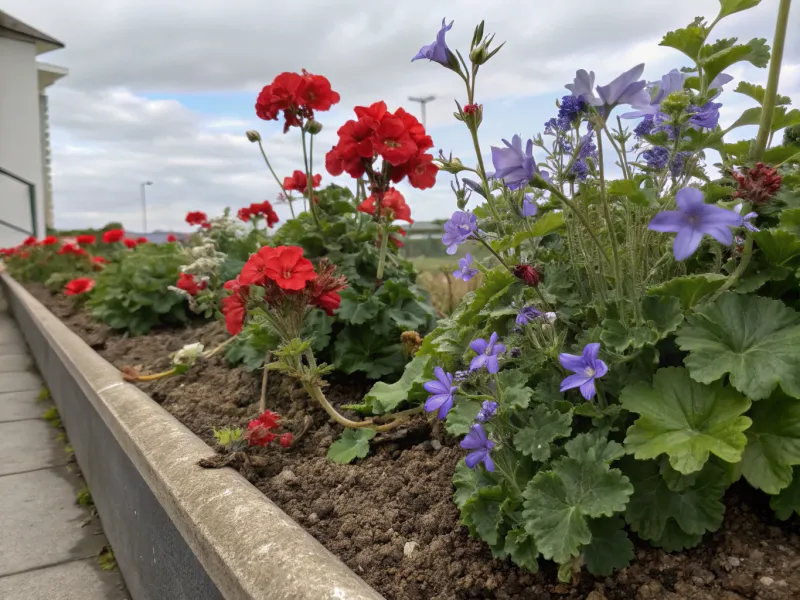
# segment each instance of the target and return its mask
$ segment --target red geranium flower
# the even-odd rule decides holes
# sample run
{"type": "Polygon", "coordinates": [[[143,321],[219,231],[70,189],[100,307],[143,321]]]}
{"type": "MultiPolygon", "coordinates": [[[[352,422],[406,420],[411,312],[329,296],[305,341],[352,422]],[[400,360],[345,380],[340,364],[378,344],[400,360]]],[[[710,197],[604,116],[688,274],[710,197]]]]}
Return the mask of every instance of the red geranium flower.
{"type": "Polygon", "coordinates": [[[177,242],[177,237],[173,234],[168,234],[166,241],[169,243],[177,242]]]}
{"type": "Polygon", "coordinates": [[[278,427],[280,419],[280,415],[269,410],[265,410],[265,412],[258,416],[255,420],[251,420],[251,423],[255,421],[259,423],[267,429],[274,429],[278,427]]]}
{"type": "Polygon", "coordinates": [[[238,211],[238,217],[245,222],[248,222],[251,218],[261,216],[265,218],[269,228],[272,228],[275,224],[279,222],[279,217],[268,200],[261,203],[253,203],[247,208],[243,208],[238,211]]]}
{"type": "Polygon", "coordinates": [[[76,240],[79,245],[92,245],[96,243],[96,236],[89,234],[83,234],[77,236],[76,240]]]}
{"type": "MultiPolygon", "coordinates": [[[[401,193],[392,187],[385,192],[381,204],[381,216],[391,220],[403,220],[411,224],[413,221],[411,217],[410,209],[401,193]]],[[[359,211],[374,215],[376,210],[377,197],[373,194],[363,201],[357,208],[359,211]]]]}
{"type": "Polygon", "coordinates": [[[381,157],[394,166],[399,165],[409,160],[418,150],[417,146],[412,139],[402,120],[393,116],[385,116],[375,133],[375,149],[381,157]]]}
{"type": "MultiPolygon", "coordinates": [[[[285,177],[284,180],[283,185],[286,190],[295,190],[304,193],[307,191],[307,175],[303,172],[299,170],[295,170],[291,177],[285,177]]],[[[315,188],[319,187],[321,182],[321,174],[312,175],[312,187],[315,188]]]]}
{"type": "Polygon", "coordinates": [[[360,120],[370,119],[375,122],[375,128],[379,122],[380,123],[383,118],[387,113],[387,106],[384,101],[378,101],[368,107],[360,106],[355,107],[354,111],[360,120]]]}
{"type": "Polygon", "coordinates": [[[83,294],[91,290],[95,286],[95,282],[93,279],[86,277],[82,277],[74,279],[66,284],[64,290],[64,295],[78,295],[83,294]]]}
{"type": "Polygon", "coordinates": [[[256,254],[252,255],[243,268],[239,280],[244,284],[263,285],[267,279],[274,281],[279,287],[285,290],[299,291],[305,287],[307,281],[315,279],[316,275],[311,261],[302,256],[303,252],[302,248],[295,246],[280,246],[276,248],[264,246],[256,254]]]}
{"type": "Polygon", "coordinates": [[[248,430],[246,435],[249,446],[267,447],[277,436],[266,428],[257,420],[251,420],[248,425],[248,430]]]}
{"type": "Polygon", "coordinates": [[[339,308],[341,301],[341,295],[335,292],[325,292],[312,300],[312,305],[316,306],[324,310],[328,316],[333,316],[334,311],[339,308]]]}
{"type": "Polygon", "coordinates": [[[257,116],[265,120],[277,120],[278,116],[282,110],[285,119],[284,133],[292,126],[301,126],[304,120],[312,119],[314,110],[327,111],[340,100],[339,94],[333,91],[329,81],[325,77],[308,73],[304,70],[302,75],[295,73],[287,72],[279,74],[272,83],[264,87],[258,97],[255,107],[257,116]]]}
{"type": "Polygon", "coordinates": [[[25,239],[22,243],[23,246],[33,246],[37,245],[37,239],[33,236],[29,236],[29,237],[25,239]]]}
{"type": "Polygon", "coordinates": [[[142,236],[136,239],[137,244],[139,244],[148,243],[149,241],[147,237],[142,236]]]}
{"type": "Polygon", "coordinates": [[[137,241],[130,238],[124,238],[122,241],[125,246],[130,249],[135,248],[137,245],[137,241]]]}
{"type": "Polygon", "coordinates": [[[104,243],[109,244],[119,242],[123,239],[125,233],[123,229],[113,229],[105,232],[103,235],[102,239],[104,243]]]}
{"type": "Polygon", "coordinates": [[[47,236],[42,240],[41,244],[44,246],[54,245],[54,244],[58,243],[58,238],[55,236],[47,236]]]}
{"type": "Polygon", "coordinates": [[[288,432],[283,434],[279,437],[279,443],[282,447],[287,448],[293,444],[294,438],[293,434],[288,432]]]}
{"type": "Polygon", "coordinates": [[[309,73],[303,69],[303,76],[299,90],[298,95],[301,104],[311,110],[328,111],[332,106],[340,101],[340,95],[331,89],[331,85],[329,80],[323,76],[309,73]]]}
{"type": "Polygon", "coordinates": [[[198,284],[193,275],[185,273],[181,273],[175,287],[184,291],[192,296],[196,296],[199,292],[207,287],[207,282],[203,281],[198,284]]]}
{"type": "Polygon", "coordinates": [[[108,260],[101,256],[96,256],[91,258],[91,261],[95,270],[102,270],[103,266],[109,262],[108,260]]]}
{"type": "Polygon", "coordinates": [[[433,147],[433,142],[430,136],[426,134],[424,126],[417,120],[415,116],[409,113],[402,108],[398,108],[393,115],[402,121],[407,131],[417,147],[418,151],[421,153],[428,149],[433,147]]]}
{"type": "Polygon", "coordinates": [[[241,221],[245,222],[249,222],[250,218],[251,218],[251,214],[248,208],[244,207],[239,209],[237,213],[237,216],[241,221]]]}
{"type": "Polygon", "coordinates": [[[208,220],[206,213],[199,211],[195,211],[187,213],[185,220],[189,225],[194,225],[203,226],[208,220]]]}
{"type": "Polygon", "coordinates": [[[410,184],[417,189],[427,189],[434,186],[439,168],[433,162],[433,156],[430,154],[422,154],[412,157],[408,164],[408,176],[410,184]]]}
{"type": "Polygon", "coordinates": [[[226,326],[230,334],[234,336],[241,332],[246,315],[246,309],[247,299],[249,295],[249,286],[241,284],[238,276],[237,279],[226,282],[223,286],[224,289],[231,291],[231,295],[222,299],[222,312],[225,317],[226,326]]]}
{"type": "Polygon", "coordinates": [[[75,245],[71,244],[66,244],[60,248],[58,252],[59,255],[67,255],[71,254],[77,256],[86,256],[87,252],[83,249],[75,245]]]}

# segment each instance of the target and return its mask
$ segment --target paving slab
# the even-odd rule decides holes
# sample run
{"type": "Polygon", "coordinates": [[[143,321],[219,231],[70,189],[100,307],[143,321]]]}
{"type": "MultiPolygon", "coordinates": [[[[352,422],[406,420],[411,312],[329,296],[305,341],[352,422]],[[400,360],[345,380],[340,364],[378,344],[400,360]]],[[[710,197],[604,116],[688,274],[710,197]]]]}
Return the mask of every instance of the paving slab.
{"type": "Polygon", "coordinates": [[[0,577],[28,570],[97,556],[107,542],[104,535],[94,535],[97,525],[81,526],[88,516],[87,511],[75,502],[78,487],[75,476],[64,467],[46,469],[0,477],[0,531],[2,535],[0,546],[0,577]]]}
{"type": "MultiPolygon", "coordinates": [[[[0,423],[11,421],[19,421],[25,419],[39,419],[51,404],[44,404],[38,401],[38,391],[24,391],[20,392],[0,393],[0,423]]],[[[5,460],[1,456],[0,460],[5,460]]]]}
{"type": "MultiPolygon", "coordinates": [[[[43,420],[25,420],[0,423],[0,475],[5,475],[46,468],[67,465],[67,454],[55,442],[57,432],[43,420]]],[[[0,502],[0,513],[4,513],[6,505],[0,502]]],[[[0,533],[5,532],[0,526],[0,533]]]]}
{"type": "MultiPolygon", "coordinates": [[[[33,359],[27,354],[22,353],[16,354],[0,355],[0,373],[25,371],[33,368],[33,359]]],[[[19,351],[24,353],[24,348],[19,351]]]]}
{"type": "Polygon", "coordinates": [[[0,578],[0,599],[13,600],[128,600],[129,596],[121,587],[119,573],[102,571],[97,564],[97,559],[86,559],[0,578]]]}
{"type": "Polygon", "coordinates": [[[44,384],[39,376],[31,372],[22,370],[11,372],[0,373],[0,393],[4,393],[33,390],[37,391],[41,390],[44,384]]]}

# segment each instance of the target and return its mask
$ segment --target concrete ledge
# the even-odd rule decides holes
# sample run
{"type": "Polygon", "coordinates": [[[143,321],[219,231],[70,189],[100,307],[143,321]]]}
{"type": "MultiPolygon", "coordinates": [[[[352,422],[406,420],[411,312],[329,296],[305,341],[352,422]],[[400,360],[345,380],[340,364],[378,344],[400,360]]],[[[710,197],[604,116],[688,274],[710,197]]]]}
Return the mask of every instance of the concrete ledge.
{"type": "Polygon", "coordinates": [[[98,355],[9,276],[1,274],[3,290],[58,408],[133,600],[328,600],[383,600],[381,596],[300,527],[251,484],[231,469],[204,470],[195,463],[213,452],[210,448],[143,392],[122,380],[119,371],[98,355]]]}

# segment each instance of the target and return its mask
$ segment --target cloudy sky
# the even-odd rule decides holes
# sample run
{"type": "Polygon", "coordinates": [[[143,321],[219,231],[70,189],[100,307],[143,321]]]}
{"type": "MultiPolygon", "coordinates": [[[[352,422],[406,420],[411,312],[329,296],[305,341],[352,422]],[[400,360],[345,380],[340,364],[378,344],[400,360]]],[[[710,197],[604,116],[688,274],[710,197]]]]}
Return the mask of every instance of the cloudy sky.
{"type": "MultiPolygon", "coordinates": [[[[651,81],[685,62],[679,52],[656,45],[666,31],[684,26],[698,14],[714,19],[719,0],[500,0],[490,3],[475,0],[337,1],[194,0],[190,3],[165,3],[159,0],[4,0],[2,10],[62,41],[67,48],[38,58],[70,68],[70,75],[49,89],[56,227],[98,226],[119,219],[130,229],[140,230],[139,181],[153,180],[148,192],[148,229],[187,229],[182,219],[188,210],[203,210],[213,214],[265,199],[274,200],[278,190],[256,148],[243,136],[246,129],[259,129],[278,174],[288,174],[302,164],[298,130],[282,135],[280,124],[258,120],[252,109],[258,92],[279,72],[306,70],[327,76],[343,99],[332,111],[317,116],[326,128],[319,137],[316,164],[323,165],[324,154],[335,141],[335,130],[352,115],[352,107],[383,99],[393,111],[398,105],[419,113],[406,97],[433,94],[438,99],[428,106],[428,129],[438,147],[471,163],[476,159],[464,127],[452,118],[453,98],[465,99],[460,79],[433,62],[409,62],[420,46],[433,40],[443,16],[456,21],[447,39],[451,48],[467,49],[475,24],[486,18],[486,30],[508,43],[480,73],[477,97],[486,110],[480,138],[487,161],[490,146],[517,133],[531,137],[556,110],[554,103],[579,67],[595,71],[600,85],[641,61],[646,63],[645,77],[651,81]]],[[[771,42],[778,0],[764,0],[758,8],[726,19],[716,28],[714,37],[765,37],[771,42]]],[[[403,190],[417,220],[447,217],[455,207],[447,174],[441,173],[434,190],[403,190]]],[[[793,7],[780,91],[800,100],[800,9],[793,7]]],[[[753,102],[729,91],[722,96],[724,126],[753,102]]],[[[764,85],[767,71],[736,65],[730,74],[764,85]]],[[[278,212],[284,219],[289,209],[279,205],[278,212]]],[[[323,171],[323,182],[335,181],[323,171]]]]}

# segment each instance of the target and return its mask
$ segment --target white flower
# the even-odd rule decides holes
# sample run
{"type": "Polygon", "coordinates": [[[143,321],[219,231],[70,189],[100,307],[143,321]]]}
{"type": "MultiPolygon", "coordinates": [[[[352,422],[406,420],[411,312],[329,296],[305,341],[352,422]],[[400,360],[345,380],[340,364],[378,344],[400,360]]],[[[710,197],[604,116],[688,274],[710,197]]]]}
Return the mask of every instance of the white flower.
{"type": "Polygon", "coordinates": [[[173,356],[173,364],[178,365],[192,366],[201,356],[204,349],[203,343],[194,343],[186,345],[173,356]]]}

